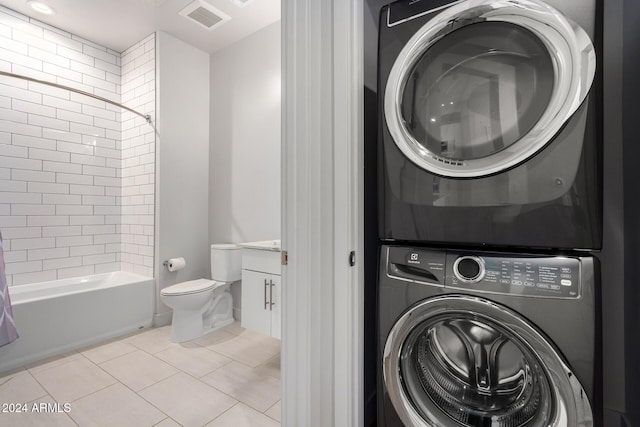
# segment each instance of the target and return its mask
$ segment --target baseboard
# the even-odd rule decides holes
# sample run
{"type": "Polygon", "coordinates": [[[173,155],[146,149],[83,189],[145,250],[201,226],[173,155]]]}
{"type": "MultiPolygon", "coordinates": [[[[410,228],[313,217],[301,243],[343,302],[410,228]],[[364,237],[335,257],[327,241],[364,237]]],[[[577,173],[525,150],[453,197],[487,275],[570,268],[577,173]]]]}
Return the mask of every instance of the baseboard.
{"type": "Polygon", "coordinates": [[[153,326],[156,327],[160,327],[165,326],[171,324],[172,318],[172,311],[168,311],[168,312],[154,314],[153,319],[153,326]]]}

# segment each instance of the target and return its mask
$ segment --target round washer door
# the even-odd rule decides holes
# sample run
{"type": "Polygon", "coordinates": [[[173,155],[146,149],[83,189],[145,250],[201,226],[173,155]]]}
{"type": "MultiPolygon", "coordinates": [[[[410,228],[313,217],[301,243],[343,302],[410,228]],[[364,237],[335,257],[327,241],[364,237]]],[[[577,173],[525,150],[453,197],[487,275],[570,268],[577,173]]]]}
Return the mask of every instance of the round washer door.
{"type": "Polygon", "coordinates": [[[389,397],[400,419],[409,426],[451,427],[489,425],[496,427],[541,427],[592,426],[591,408],[582,386],[551,344],[523,318],[508,308],[481,298],[462,295],[448,295],[428,299],[412,307],[396,322],[388,336],[383,353],[383,379],[389,397]]]}
{"type": "Polygon", "coordinates": [[[583,29],[540,0],[466,0],[455,4],[439,13],[418,30],[400,52],[390,72],[384,96],[384,112],[388,130],[398,148],[416,165],[436,175],[454,178],[471,178],[495,174],[520,164],[541,150],[558,132],[587,96],[595,74],[596,59],[592,43],[583,29]]]}

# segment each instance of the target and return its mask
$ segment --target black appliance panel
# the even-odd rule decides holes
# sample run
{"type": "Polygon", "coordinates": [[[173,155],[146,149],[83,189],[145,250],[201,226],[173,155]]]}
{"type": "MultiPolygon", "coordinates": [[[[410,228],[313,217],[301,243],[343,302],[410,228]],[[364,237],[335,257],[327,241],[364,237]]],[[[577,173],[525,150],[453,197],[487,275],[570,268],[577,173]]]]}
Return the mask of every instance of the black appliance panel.
{"type": "MultiPolygon", "coordinates": [[[[541,152],[509,170],[489,176],[465,179],[448,178],[430,173],[410,161],[395,144],[385,124],[384,97],[388,76],[397,56],[411,36],[438,13],[427,13],[412,19],[400,19],[391,27],[387,26],[388,10],[385,6],[381,11],[379,43],[379,169],[379,238],[389,241],[447,243],[517,247],[580,249],[597,249],[601,247],[601,184],[595,96],[588,96],[568,122],[541,152]]],[[[392,11],[410,2],[392,3],[392,11]]],[[[488,138],[488,146],[495,139],[488,138]]]]}
{"type": "MultiPolygon", "coordinates": [[[[494,302],[516,312],[521,319],[534,327],[555,349],[573,373],[582,385],[597,418],[601,404],[593,399],[599,395],[598,365],[599,355],[596,349],[596,297],[598,262],[594,257],[546,256],[527,254],[499,254],[494,252],[439,250],[417,247],[387,246],[381,248],[378,291],[379,361],[389,357],[384,345],[391,340],[403,340],[396,335],[401,330],[394,327],[404,321],[415,323],[415,330],[407,335],[406,340],[422,336],[420,329],[427,326],[426,318],[431,318],[433,336],[457,342],[449,332],[449,325],[472,328],[477,326],[487,333],[501,325],[512,333],[520,330],[517,325],[499,321],[486,313],[479,317],[460,318],[470,312],[458,305],[455,299],[494,302]],[[495,278],[519,275],[531,278],[540,282],[559,283],[563,280],[572,280],[571,286],[563,285],[563,295],[548,294],[547,290],[534,287],[536,294],[528,295],[520,293],[523,286],[518,284],[502,285],[501,292],[494,292],[495,278]],[[485,275],[474,283],[465,283],[463,288],[450,286],[455,283],[456,271],[472,276],[476,273],[472,267],[460,267],[461,262],[468,259],[484,262],[485,275]],[[449,307],[437,313],[415,311],[415,315],[408,315],[424,304],[448,296],[452,297],[449,307]],[[430,273],[439,280],[430,281],[422,279],[430,273]],[[403,270],[405,266],[416,270],[403,270]]],[[[378,426],[404,426],[393,405],[379,364],[379,377],[378,426]]],[[[406,370],[408,382],[415,371],[411,368],[414,362],[400,355],[401,371],[406,370]]],[[[417,385],[406,384],[406,393],[416,396],[422,393],[417,385]]],[[[428,401],[423,405],[414,401],[416,408],[434,408],[428,401]]],[[[453,366],[461,367],[463,359],[453,359],[453,366]]],[[[446,352],[452,351],[453,347],[435,346],[446,352]]],[[[459,425],[448,420],[437,425],[459,425]]],[[[469,417],[462,425],[475,425],[469,417]]],[[[512,337],[514,343],[518,338],[512,337]]]]}

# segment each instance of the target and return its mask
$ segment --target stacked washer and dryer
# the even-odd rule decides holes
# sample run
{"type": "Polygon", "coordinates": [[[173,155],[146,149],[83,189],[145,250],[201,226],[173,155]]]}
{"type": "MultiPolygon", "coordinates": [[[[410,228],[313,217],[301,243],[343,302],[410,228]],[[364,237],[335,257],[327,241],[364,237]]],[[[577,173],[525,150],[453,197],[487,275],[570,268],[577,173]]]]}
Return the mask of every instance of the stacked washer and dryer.
{"type": "Polygon", "coordinates": [[[380,17],[378,71],[378,180],[380,253],[378,283],[378,426],[441,426],[567,427],[600,425],[599,263],[592,253],[601,248],[602,220],[601,152],[598,121],[595,36],[596,0],[402,0],[383,7],[380,17]]]}

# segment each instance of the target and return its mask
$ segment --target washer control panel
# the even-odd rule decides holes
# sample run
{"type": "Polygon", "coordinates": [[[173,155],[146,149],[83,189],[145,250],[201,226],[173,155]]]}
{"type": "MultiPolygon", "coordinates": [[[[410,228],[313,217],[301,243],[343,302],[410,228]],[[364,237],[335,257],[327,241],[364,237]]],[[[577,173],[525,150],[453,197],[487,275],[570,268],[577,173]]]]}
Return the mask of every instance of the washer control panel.
{"type": "Polygon", "coordinates": [[[467,255],[468,256],[461,256],[456,259],[453,266],[453,274],[460,282],[472,284],[480,282],[485,277],[486,269],[484,260],[480,257],[467,255]]]}
{"type": "Polygon", "coordinates": [[[509,257],[483,256],[447,253],[447,272],[445,282],[445,287],[453,287],[480,291],[502,293],[515,293],[524,295],[575,298],[580,296],[580,261],[574,258],[564,257],[539,257],[525,256],[509,257]],[[476,274],[475,278],[469,277],[476,274]]]}
{"type": "Polygon", "coordinates": [[[556,256],[510,255],[506,256],[490,253],[442,251],[407,247],[388,247],[387,274],[390,277],[427,285],[481,292],[557,298],[579,298],[581,293],[581,263],[579,258],[556,256]]]}

